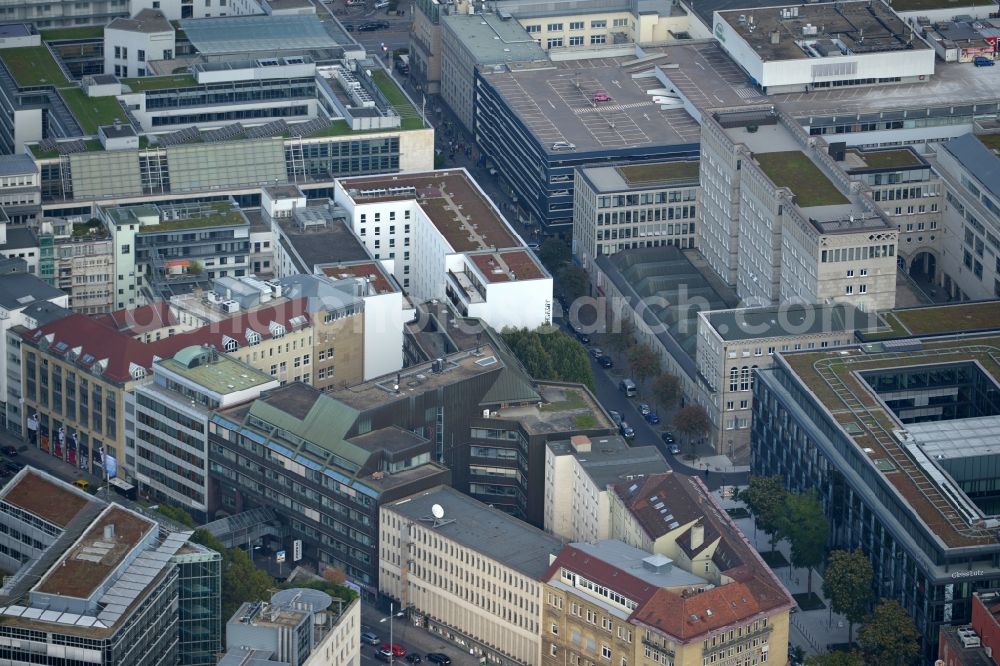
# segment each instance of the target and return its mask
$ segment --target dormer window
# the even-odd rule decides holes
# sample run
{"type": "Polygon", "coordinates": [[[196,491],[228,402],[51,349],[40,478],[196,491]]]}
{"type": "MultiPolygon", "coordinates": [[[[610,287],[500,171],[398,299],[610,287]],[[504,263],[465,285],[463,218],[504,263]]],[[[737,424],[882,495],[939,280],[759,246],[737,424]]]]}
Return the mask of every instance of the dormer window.
{"type": "Polygon", "coordinates": [[[277,339],[282,337],[286,334],[286,330],[284,326],[276,322],[272,321],[269,325],[269,331],[273,339],[277,339]]]}
{"type": "Polygon", "coordinates": [[[226,352],[236,352],[239,348],[239,342],[236,340],[228,336],[223,336],[223,347],[226,352]]]}
{"type": "Polygon", "coordinates": [[[257,332],[249,328],[245,332],[245,336],[248,346],[255,346],[261,342],[261,335],[257,332]]]}
{"type": "Polygon", "coordinates": [[[146,377],[146,368],[138,364],[134,363],[130,363],[129,370],[130,376],[135,380],[140,380],[146,377]]]}

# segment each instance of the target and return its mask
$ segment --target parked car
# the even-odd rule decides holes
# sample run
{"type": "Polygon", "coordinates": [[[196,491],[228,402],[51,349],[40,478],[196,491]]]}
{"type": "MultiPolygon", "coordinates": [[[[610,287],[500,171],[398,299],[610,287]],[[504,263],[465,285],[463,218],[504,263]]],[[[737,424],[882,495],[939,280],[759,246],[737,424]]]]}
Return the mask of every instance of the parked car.
{"type": "Polygon", "coordinates": [[[645,420],[650,424],[653,425],[659,424],[661,421],[659,415],[654,411],[650,411],[649,413],[644,415],[645,420]]]}
{"type": "Polygon", "coordinates": [[[644,416],[648,415],[652,411],[650,407],[647,403],[640,403],[637,407],[638,411],[644,416]]]}
{"type": "MultiPolygon", "coordinates": [[[[540,248],[540,243],[530,242],[526,244],[526,247],[534,252],[537,252],[540,248]]],[[[559,299],[560,301],[561,303],[561,299],[559,299]]]]}
{"type": "Polygon", "coordinates": [[[587,345],[591,342],[589,335],[583,332],[578,326],[574,326],[574,333],[580,343],[587,345]]]}
{"type": "Polygon", "coordinates": [[[981,56],[976,56],[974,59],[974,63],[976,67],[983,67],[994,66],[995,62],[993,59],[987,57],[981,56]]]}
{"type": "Polygon", "coordinates": [[[355,28],[354,24],[349,23],[346,23],[345,25],[344,23],[344,27],[347,32],[354,32],[355,28]]]}
{"type": "Polygon", "coordinates": [[[12,457],[17,456],[18,450],[16,447],[8,445],[9,446],[5,446],[1,449],[4,454],[12,457]]]}
{"type": "Polygon", "coordinates": [[[622,420],[622,414],[619,412],[614,410],[610,410],[609,415],[616,427],[620,427],[622,420]]]}
{"type": "Polygon", "coordinates": [[[362,643],[370,645],[379,645],[381,641],[379,637],[374,633],[370,631],[363,631],[361,634],[361,639],[362,643]]]}
{"type": "Polygon", "coordinates": [[[635,439],[636,435],[634,429],[626,422],[623,420],[619,427],[621,436],[627,440],[635,439]]]}
{"type": "Polygon", "coordinates": [[[681,452],[679,445],[675,444],[669,444],[668,449],[669,453],[673,455],[679,455],[681,452]]]}
{"type": "Polygon", "coordinates": [[[442,653],[428,653],[426,656],[426,660],[431,663],[437,664],[448,665],[452,663],[449,657],[442,653]]]}
{"type": "Polygon", "coordinates": [[[603,353],[601,349],[597,347],[592,347],[588,349],[589,354],[595,359],[597,359],[603,355],[603,353]]]}
{"type": "Polygon", "coordinates": [[[82,490],[87,491],[89,487],[89,482],[83,479],[78,479],[73,481],[73,485],[82,490]]]}
{"type": "Polygon", "coordinates": [[[380,650],[381,652],[388,653],[391,649],[392,656],[396,658],[403,658],[406,654],[406,650],[399,644],[395,644],[383,643],[380,650]]]}
{"type": "Polygon", "coordinates": [[[608,369],[614,367],[613,359],[607,355],[602,355],[597,359],[599,364],[603,368],[608,369]]]}
{"type": "Polygon", "coordinates": [[[661,433],[661,438],[665,444],[672,444],[675,442],[673,434],[669,431],[664,431],[666,432],[661,433]]]}
{"type": "Polygon", "coordinates": [[[380,25],[375,22],[368,22],[362,24],[357,27],[357,31],[362,32],[367,32],[376,31],[380,29],[380,25]]]}
{"type": "Polygon", "coordinates": [[[419,654],[413,653],[409,653],[405,658],[406,663],[421,663],[422,660],[419,654]]]}
{"type": "Polygon", "coordinates": [[[606,102],[613,101],[611,96],[607,92],[603,90],[599,90],[593,95],[592,100],[595,102],[606,102]]]}

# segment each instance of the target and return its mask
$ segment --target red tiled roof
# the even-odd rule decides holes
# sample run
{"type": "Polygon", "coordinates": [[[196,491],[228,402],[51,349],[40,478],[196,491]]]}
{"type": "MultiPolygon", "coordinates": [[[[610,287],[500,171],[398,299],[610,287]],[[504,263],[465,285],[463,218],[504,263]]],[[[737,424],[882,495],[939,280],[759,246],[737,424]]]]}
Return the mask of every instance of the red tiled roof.
{"type": "Polygon", "coordinates": [[[148,331],[154,330],[168,326],[177,324],[177,319],[172,311],[168,302],[163,301],[133,309],[125,309],[94,317],[99,321],[121,331],[134,335],[140,335],[148,331]]]}
{"type": "Polygon", "coordinates": [[[353,277],[368,278],[373,278],[372,284],[377,294],[383,294],[395,291],[380,264],[376,262],[361,262],[363,263],[342,264],[323,266],[322,271],[326,276],[335,279],[340,279],[345,275],[353,277]]]}
{"type": "Polygon", "coordinates": [[[470,258],[489,283],[493,283],[535,279],[541,279],[545,276],[536,261],[524,250],[514,250],[510,251],[471,255],[470,258]]]}
{"type": "Polygon", "coordinates": [[[147,369],[152,368],[153,357],[170,358],[183,348],[195,345],[213,345],[221,351],[224,347],[226,337],[236,340],[241,348],[247,345],[246,330],[253,330],[266,339],[271,336],[269,328],[272,321],[282,325],[286,331],[293,331],[292,318],[301,317],[301,325],[309,325],[310,319],[306,309],[306,298],[282,302],[270,307],[248,311],[228,319],[210,324],[191,332],[176,335],[148,343],[140,341],[102,321],[79,314],[74,314],[22,334],[23,339],[37,343],[45,336],[52,336],[48,349],[53,355],[66,356],[75,349],[79,349],[74,364],[89,369],[97,362],[107,359],[107,366],[102,375],[114,382],[125,383],[131,380],[130,367],[133,362],[147,369]]]}
{"type": "Polygon", "coordinates": [[[548,581],[559,575],[559,571],[563,567],[579,573],[595,583],[612,589],[641,605],[655,594],[659,587],[630,574],[620,568],[608,563],[570,545],[566,545],[560,552],[544,575],[543,580],[548,581]]]}

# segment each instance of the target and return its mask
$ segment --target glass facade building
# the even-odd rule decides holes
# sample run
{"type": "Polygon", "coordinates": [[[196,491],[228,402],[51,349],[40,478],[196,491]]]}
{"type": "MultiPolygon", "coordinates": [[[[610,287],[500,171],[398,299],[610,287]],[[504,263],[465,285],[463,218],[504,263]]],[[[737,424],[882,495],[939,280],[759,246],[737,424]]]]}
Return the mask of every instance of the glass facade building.
{"type": "Polygon", "coordinates": [[[222,626],[221,599],[221,576],[222,558],[220,554],[196,544],[190,543],[174,557],[178,571],[178,666],[211,666],[217,663],[217,654],[221,650],[222,626]]]}

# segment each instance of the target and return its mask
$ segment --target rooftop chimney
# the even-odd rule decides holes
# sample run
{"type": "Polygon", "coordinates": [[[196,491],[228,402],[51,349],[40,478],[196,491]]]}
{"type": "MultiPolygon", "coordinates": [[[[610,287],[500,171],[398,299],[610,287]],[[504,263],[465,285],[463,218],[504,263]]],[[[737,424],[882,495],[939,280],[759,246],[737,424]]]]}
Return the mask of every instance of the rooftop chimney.
{"type": "Polygon", "coordinates": [[[115,525],[112,523],[104,526],[103,531],[103,541],[110,541],[114,538],[115,534],[115,525]]]}

